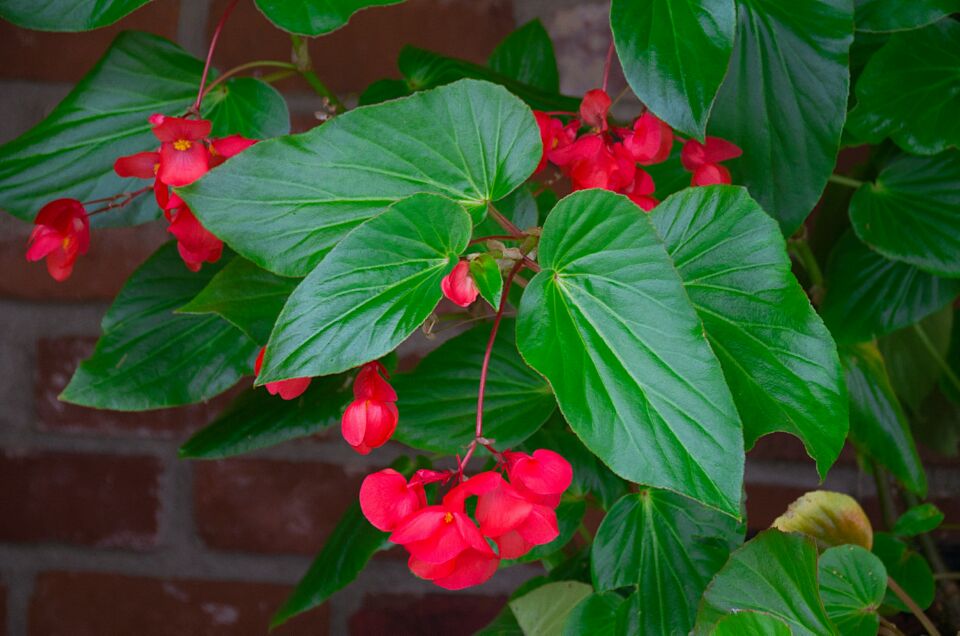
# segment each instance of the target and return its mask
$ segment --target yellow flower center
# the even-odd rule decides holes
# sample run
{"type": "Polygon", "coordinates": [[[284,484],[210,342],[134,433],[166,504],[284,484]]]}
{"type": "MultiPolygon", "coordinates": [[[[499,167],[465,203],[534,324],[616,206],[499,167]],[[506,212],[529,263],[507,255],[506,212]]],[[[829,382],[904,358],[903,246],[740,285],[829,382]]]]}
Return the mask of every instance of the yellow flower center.
{"type": "Polygon", "coordinates": [[[67,236],[63,239],[62,243],[62,247],[64,251],[68,250],[73,241],[73,237],[71,236],[67,236]]]}
{"type": "Polygon", "coordinates": [[[192,142],[188,140],[184,139],[177,139],[173,144],[174,148],[179,151],[185,151],[191,148],[192,142]]]}
{"type": "Polygon", "coordinates": [[[454,518],[452,514],[453,513],[447,512],[444,516],[444,521],[447,525],[448,524],[452,523],[454,518]]]}

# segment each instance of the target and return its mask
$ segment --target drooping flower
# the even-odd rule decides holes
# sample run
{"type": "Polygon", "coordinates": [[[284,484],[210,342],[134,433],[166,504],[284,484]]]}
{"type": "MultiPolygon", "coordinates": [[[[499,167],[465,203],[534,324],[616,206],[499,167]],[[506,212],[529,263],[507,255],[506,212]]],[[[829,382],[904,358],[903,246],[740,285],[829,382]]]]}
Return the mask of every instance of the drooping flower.
{"type": "Polygon", "coordinates": [[[507,469],[510,483],[522,493],[527,494],[532,500],[555,507],[559,502],[560,496],[572,483],[573,471],[568,461],[556,452],[546,449],[537,449],[532,455],[519,452],[505,451],[503,455],[507,463],[507,469]]]}
{"type": "Polygon", "coordinates": [[[573,120],[566,125],[559,119],[553,118],[541,111],[533,111],[540,131],[543,150],[540,162],[535,172],[539,173],[546,165],[549,153],[559,148],[565,147],[574,141],[580,125],[579,120],[573,120]]]}
{"type": "MultiPolygon", "coordinates": [[[[311,378],[296,378],[266,383],[265,386],[268,392],[272,395],[278,395],[285,400],[291,400],[297,398],[305,392],[311,382],[311,378]]],[[[256,360],[254,370],[255,375],[259,375],[261,370],[266,350],[266,347],[262,347],[256,360]]]]}
{"type": "Polygon", "coordinates": [[[586,125],[601,131],[606,131],[608,127],[607,117],[612,101],[608,94],[603,89],[592,89],[585,94],[581,103],[579,110],[580,117],[586,125]]]}
{"type": "Polygon", "coordinates": [[[698,186],[731,183],[731,177],[728,169],[719,163],[742,155],[742,150],[731,142],[715,137],[707,137],[704,145],[693,139],[689,139],[685,142],[681,152],[681,161],[684,167],[692,173],[691,185],[698,186]]]}
{"type": "Polygon", "coordinates": [[[623,129],[619,131],[622,137],[624,146],[638,164],[645,165],[650,165],[662,162],[669,156],[673,142],[673,132],[669,125],[659,119],[648,111],[635,120],[632,129],[623,129]]]}
{"type": "Polygon", "coordinates": [[[361,509],[364,515],[373,526],[385,532],[391,532],[402,522],[411,515],[427,505],[423,484],[414,480],[408,481],[404,476],[395,470],[388,468],[367,476],[361,486],[359,498],[361,509]]]}
{"type": "Polygon", "coordinates": [[[210,167],[210,154],[203,140],[210,135],[212,126],[209,120],[198,120],[166,116],[158,119],[160,123],[154,126],[153,131],[156,137],[161,141],[160,156],[160,165],[157,175],[160,181],[170,186],[183,186],[193,182],[207,172],[210,167]]]}
{"type": "Polygon", "coordinates": [[[88,252],[90,239],[89,219],[82,203],[75,199],[63,198],[52,201],[41,208],[34,221],[35,227],[29,238],[26,259],[32,263],[45,258],[49,274],[58,282],[62,282],[70,276],[77,257],[88,252]]]}
{"type": "Polygon", "coordinates": [[[563,173],[569,177],[575,190],[591,188],[599,188],[618,191],[625,187],[633,181],[636,168],[635,163],[622,148],[619,144],[610,144],[599,134],[589,134],[581,137],[571,144],[555,151],[549,155],[550,160],[559,167],[563,173]]]}
{"type": "Polygon", "coordinates": [[[441,282],[441,288],[444,295],[450,300],[459,306],[466,307],[473,303],[479,294],[479,290],[474,280],[470,274],[469,263],[465,260],[460,260],[450,273],[445,276],[441,282]]]}
{"type": "Polygon", "coordinates": [[[191,271],[198,272],[204,262],[212,263],[218,261],[222,254],[223,243],[214,235],[204,228],[185,204],[166,214],[170,222],[167,230],[176,237],[178,250],[183,261],[191,271]]]}
{"type": "Polygon", "coordinates": [[[559,532],[555,510],[550,506],[534,501],[506,481],[501,480],[500,484],[494,489],[479,495],[476,511],[476,515],[482,534],[494,539],[498,546],[500,557],[513,559],[524,555],[534,546],[548,543],[559,537],[559,532]]]}
{"type": "Polygon", "coordinates": [[[353,390],[355,399],[347,408],[342,416],[341,431],[344,438],[359,454],[368,454],[372,449],[383,445],[389,440],[397,426],[399,415],[396,405],[397,395],[391,386],[380,374],[386,375],[386,370],[380,362],[374,361],[363,366],[355,379],[353,390]]]}

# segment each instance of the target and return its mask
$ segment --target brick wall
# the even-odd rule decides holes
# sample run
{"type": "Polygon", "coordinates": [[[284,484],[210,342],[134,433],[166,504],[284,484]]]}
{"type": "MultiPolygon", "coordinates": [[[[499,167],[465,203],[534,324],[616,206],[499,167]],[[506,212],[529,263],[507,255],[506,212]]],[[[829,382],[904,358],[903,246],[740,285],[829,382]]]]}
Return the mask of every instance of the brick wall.
{"type": "MultiPolygon", "coordinates": [[[[79,360],[90,352],[102,313],[124,279],[167,235],[159,225],[96,232],[90,254],[80,260],[69,283],[53,284],[41,265],[29,265],[22,259],[29,226],[0,215],[0,377],[0,553],[0,636],[263,634],[271,614],[305,570],[369,469],[387,462],[393,449],[364,459],[352,453],[335,434],[271,449],[243,459],[192,464],[176,459],[177,444],[212,417],[225,400],[190,408],[143,414],[99,412],[60,403],[55,399],[79,360]]],[[[605,3],[576,0],[411,0],[406,4],[362,13],[346,29],[312,44],[318,72],[338,93],[355,94],[374,78],[395,75],[395,57],[402,44],[411,43],[480,61],[514,25],[540,15],[556,40],[565,91],[582,92],[597,83],[607,45],[605,3]]],[[[532,567],[502,574],[470,594],[446,594],[410,576],[401,559],[379,556],[357,582],[321,609],[292,622],[278,634],[454,634],[473,630],[494,615],[515,583],[536,572],[532,567]]],[[[0,143],[17,136],[44,116],[105,49],[118,27],[85,34],[39,34],[0,25],[0,143]]],[[[747,467],[751,528],[765,527],[794,497],[818,484],[813,466],[793,439],[777,437],[762,441],[747,467]]],[[[199,55],[226,0],[157,0],[122,23],[124,27],[158,32],[199,55]]],[[[243,0],[231,22],[216,61],[222,67],[249,59],[287,56],[285,37],[269,31],[249,0],[243,0]]],[[[865,497],[872,511],[872,486],[860,476],[848,454],[827,480],[827,486],[865,497]]],[[[280,86],[289,96],[296,128],[310,127],[319,102],[294,81],[280,86]]],[[[960,490],[958,475],[945,464],[933,465],[934,499],[960,490]]]]}

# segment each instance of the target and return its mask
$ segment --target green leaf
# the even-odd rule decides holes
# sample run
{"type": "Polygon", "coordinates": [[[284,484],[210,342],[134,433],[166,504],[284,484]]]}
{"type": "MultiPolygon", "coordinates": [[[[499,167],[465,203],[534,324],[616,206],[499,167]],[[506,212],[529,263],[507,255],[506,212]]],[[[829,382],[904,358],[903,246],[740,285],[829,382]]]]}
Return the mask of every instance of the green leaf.
{"type": "MultiPolygon", "coordinates": [[[[927,609],[933,602],[935,595],[935,583],[931,569],[926,560],[919,554],[908,548],[905,544],[888,533],[876,532],[872,551],[883,563],[889,576],[902,587],[905,592],[923,609],[927,609]]],[[[883,601],[884,605],[901,612],[909,612],[909,609],[889,588],[883,601]]]]}
{"type": "Polygon", "coordinates": [[[553,93],[559,93],[559,76],[552,41],[539,19],[534,19],[519,27],[498,44],[491,55],[488,64],[493,71],[538,89],[553,93]]]}
{"type": "Polygon", "coordinates": [[[942,523],[945,517],[943,512],[932,503],[925,503],[912,507],[898,518],[893,528],[893,534],[904,536],[915,536],[933,531],[942,523]]]}
{"type": "Polygon", "coordinates": [[[310,36],[322,35],[340,28],[347,24],[353,14],[365,8],[399,4],[405,0],[255,0],[256,6],[277,27],[291,33],[310,36]]]}
{"type": "Polygon", "coordinates": [[[953,150],[934,157],[899,156],[889,163],[872,184],[866,184],[857,190],[850,204],[850,219],[856,233],[862,241],[887,258],[908,263],[933,274],[960,278],[960,151],[953,150]]]}
{"type": "Polygon", "coordinates": [[[888,136],[907,152],[923,155],[936,154],[950,147],[960,146],[960,121],[953,115],[960,110],[960,74],[954,70],[960,66],[960,24],[952,20],[945,20],[922,29],[893,34],[880,51],[873,55],[856,84],[857,107],[851,112],[848,127],[861,141],[874,143],[888,136]]]}
{"type": "Polygon", "coordinates": [[[792,636],[792,632],[786,623],[774,616],[757,611],[738,611],[737,613],[728,615],[721,619],[712,632],[712,636],[792,636]]]}
{"type": "Polygon", "coordinates": [[[625,600],[620,595],[610,592],[595,593],[585,598],[575,606],[568,616],[563,631],[563,636],[581,636],[587,634],[594,636],[618,636],[616,629],[616,613],[625,600]]]}
{"type": "Polygon", "coordinates": [[[471,275],[478,287],[480,294],[491,306],[494,310],[498,310],[500,306],[500,299],[503,288],[503,281],[499,265],[494,257],[488,254],[483,254],[470,261],[469,270],[471,275]]]}
{"type": "Polygon", "coordinates": [[[693,0],[682,2],[671,0],[612,0],[610,12],[610,23],[617,50],[626,78],[634,92],[652,112],[678,130],[702,140],[713,103],[727,70],[733,48],[736,23],[736,9],[734,0],[693,0]]]}
{"type": "Polygon", "coordinates": [[[279,274],[302,275],[309,273],[348,232],[396,201],[422,191],[445,195],[482,215],[487,202],[500,199],[521,184],[534,171],[543,150],[537,126],[529,109],[501,88],[484,82],[465,81],[382,104],[354,109],[309,132],[259,143],[192,185],[178,190],[206,227],[254,263],[279,274]]]}
{"type": "MultiPolygon", "coordinates": [[[[398,405],[401,417],[393,439],[419,449],[450,454],[462,453],[474,436],[478,386],[484,355],[490,332],[490,325],[481,325],[453,338],[432,352],[409,374],[397,374],[392,382],[399,396],[398,405]]],[[[494,440],[498,447],[509,448],[514,447],[532,434],[549,418],[556,405],[549,387],[542,377],[526,366],[517,351],[513,320],[504,320],[498,332],[491,355],[484,401],[484,436],[494,440]]]]}
{"type": "Polygon", "coordinates": [[[264,270],[247,260],[237,256],[215,275],[201,292],[182,307],[176,313],[195,314],[215,313],[219,315],[242,331],[259,344],[265,344],[277,318],[287,299],[299,283],[299,279],[281,277],[264,270]]]}
{"type": "Polygon", "coordinates": [[[495,618],[486,626],[480,630],[474,633],[474,636],[525,636],[509,606],[505,605],[495,618]]]}
{"type": "Polygon", "coordinates": [[[755,199],[779,222],[785,235],[792,234],[816,204],[834,167],[845,117],[849,82],[848,51],[853,39],[853,8],[850,0],[810,0],[787,3],[771,0],[738,0],[738,27],[730,67],[711,114],[709,133],[731,141],[743,149],[743,157],[730,162],[734,182],[746,185],[755,199]]]}
{"type": "MultiPolygon", "coordinates": [[[[494,204],[496,209],[506,218],[522,229],[532,228],[541,225],[538,219],[538,200],[533,197],[531,190],[531,183],[527,183],[494,204]]],[[[474,238],[495,235],[502,235],[506,232],[492,217],[488,215],[474,227],[474,238]]]]}
{"type": "Polygon", "coordinates": [[[900,0],[856,0],[856,9],[855,22],[858,31],[877,32],[887,32],[913,29],[928,25],[960,10],[960,0],[911,0],[907,2],[900,0]]]}
{"type": "Polygon", "coordinates": [[[207,265],[197,274],[184,267],[173,241],[162,247],[131,275],[102,320],[103,333],[92,356],[81,363],[60,398],[64,401],[94,408],[136,411],[177,406],[204,401],[230,388],[243,376],[251,372],[256,345],[240,331],[217,316],[199,316],[179,315],[172,312],[198,293],[219,269],[218,264],[207,265]]]}
{"type": "Polygon", "coordinates": [[[405,97],[411,94],[410,90],[405,81],[401,80],[387,79],[382,79],[373,82],[360,95],[358,99],[358,106],[364,106],[376,104],[402,97],[405,97]]]}
{"type": "Polygon", "coordinates": [[[47,0],[38,3],[37,0],[4,0],[0,5],[0,17],[22,28],[47,31],[81,31],[94,29],[112,24],[146,4],[150,0],[47,0]]]}
{"type": "Polygon", "coordinates": [[[872,546],[873,532],[869,519],[860,504],[852,497],[847,494],[822,490],[816,490],[804,494],[789,505],[786,512],[774,520],[771,526],[785,532],[798,532],[814,539],[820,549],[847,544],[859,545],[868,549],[872,546]]]}
{"type": "Polygon", "coordinates": [[[921,496],[925,494],[927,486],[925,473],[916,449],[909,425],[889,380],[883,358],[873,342],[841,348],[841,359],[844,366],[850,401],[850,439],[859,452],[886,467],[905,487],[921,496]]]}
{"type": "Polygon", "coordinates": [[[292,439],[310,436],[340,422],[342,412],[352,397],[350,385],[342,375],[312,379],[310,386],[302,396],[294,400],[284,400],[270,394],[264,389],[251,389],[244,392],[213,422],[193,435],[179,450],[180,457],[191,459],[217,459],[239,455],[276,445],[292,439]]]}
{"type": "Polygon", "coordinates": [[[884,597],[887,585],[887,574],[883,563],[867,550],[858,546],[846,545],[828,549],[822,555],[818,564],[820,592],[828,615],[840,633],[846,636],[876,636],[879,625],[878,610],[884,597]]]}
{"type": "Polygon", "coordinates": [[[206,116],[213,120],[212,136],[218,137],[239,134],[249,138],[262,139],[284,135],[290,132],[290,120],[286,101],[276,89],[262,81],[252,78],[232,78],[213,89],[205,99],[205,106],[209,109],[206,116]]]}
{"type": "Polygon", "coordinates": [[[744,610],[758,611],[780,619],[788,624],[794,636],[821,636],[838,634],[827,615],[819,594],[817,576],[817,548],[810,538],[796,534],[788,534],[772,529],[762,532],[735,552],[709,585],[699,608],[695,634],[707,634],[726,615],[744,610]]]}
{"type": "Polygon", "coordinates": [[[579,107],[580,99],[559,94],[554,91],[548,91],[520,82],[513,78],[482,66],[415,47],[408,46],[402,49],[398,61],[399,70],[409,86],[414,90],[430,89],[466,78],[488,81],[503,86],[528,104],[531,108],[550,111],[567,111],[576,112],[579,107]]]}
{"type": "Polygon", "coordinates": [[[563,198],[547,219],[539,246],[539,262],[542,269],[528,284],[521,303],[517,328],[519,350],[528,363],[548,378],[567,421],[588,447],[616,473],[629,480],[682,493],[734,516],[739,516],[743,466],[741,425],[720,367],[708,345],[699,320],[677,272],[647,215],[624,197],[605,190],[584,190],[563,198]]]}
{"type": "Polygon", "coordinates": [[[960,279],[941,278],[925,272],[912,265],[887,259],[861,243],[852,232],[848,232],[837,244],[832,253],[826,273],[826,294],[820,309],[824,320],[836,340],[842,343],[865,342],[913,324],[949,304],[960,294],[960,279]]]}
{"type": "Polygon", "coordinates": [[[912,326],[886,336],[878,341],[878,347],[885,360],[892,387],[899,398],[914,413],[921,411],[923,402],[935,388],[942,374],[951,339],[953,312],[951,307],[946,307],[912,326]]]}
{"type": "Polygon", "coordinates": [[[561,636],[564,624],[572,609],[581,601],[594,592],[589,585],[575,581],[562,581],[544,585],[519,598],[510,601],[509,605],[526,636],[561,636]]]}
{"type": "MultiPolygon", "coordinates": [[[[152,114],[180,115],[194,102],[204,64],[164,38],[145,33],[122,32],[97,64],[42,122],[23,135],[0,147],[0,208],[21,219],[31,221],[44,204],[55,198],[68,197],[86,201],[141,189],[147,182],[137,179],[120,179],[112,169],[117,157],[157,148],[159,144],[147,119],[152,114]]],[[[204,115],[213,118],[214,128],[232,133],[220,119],[227,116],[231,125],[244,118],[257,122],[256,130],[248,127],[247,132],[278,131],[289,124],[285,105],[267,100],[250,101],[244,96],[254,91],[273,90],[258,80],[244,80],[239,91],[233,91],[234,83],[226,94],[215,90],[204,104],[204,115]],[[266,107],[262,113],[255,109],[266,107]]],[[[120,210],[94,216],[91,221],[95,227],[138,224],[158,218],[160,211],[152,195],[145,194],[120,210]]]]}
{"type": "Polygon", "coordinates": [[[641,593],[638,606],[640,634],[688,634],[693,626],[699,600],[711,579],[727,560],[731,551],[742,543],[745,528],[730,517],[702,506],[684,497],[663,490],[644,490],[637,494],[628,494],[617,502],[604,518],[597,532],[592,549],[592,571],[595,590],[606,591],[628,586],[637,586],[641,593]]]}
{"type": "Polygon", "coordinates": [[[721,364],[744,425],[744,442],[749,449],[759,437],[775,431],[786,431],[802,439],[822,477],[840,453],[847,433],[847,399],[844,393],[841,369],[834,342],[793,274],[783,238],[775,222],[740,188],[717,186],[687,189],[667,199],[654,209],[650,216],[684,282],[684,286],[703,323],[709,341],[721,364]]]}
{"type": "Polygon", "coordinates": [[[471,218],[457,202],[432,194],[419,194],[400,201],[350,234],[333,249],[316,269],[303,280],[288,300],[270,337],[258,384],[284,379],[332,374],[344,371],[389,353],[419,327],[435,308],[441,297],[440,280],[451,271],[468,242],[471,229],[471,218]]]}

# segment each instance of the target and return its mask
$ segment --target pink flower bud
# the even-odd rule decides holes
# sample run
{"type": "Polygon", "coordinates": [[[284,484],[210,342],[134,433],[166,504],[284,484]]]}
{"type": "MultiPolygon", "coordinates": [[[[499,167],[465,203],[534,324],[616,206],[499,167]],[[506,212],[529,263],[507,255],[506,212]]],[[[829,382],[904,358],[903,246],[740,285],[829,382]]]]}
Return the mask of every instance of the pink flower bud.
{"type": "Polygon", "coordinates": [[[62,282],[70,276],[77,257],[86,253],[89,249],[90,233],[88,216],[82,203],[76,199],[62,198],[53,201],[42,207],[34,221],[35,227],[30,236],[26,253],[26,260],[33,262],[45,259],[49,274],[58,282],[62,282]]]}
{"type": "Polygon", "coordinates": [[[374,448],[381,446],[389,440],[396,428],[399,415],[396,405],[392,402],[361,398],[353,401],[347,408],[342,418],[341,429],[344,439],[360,454],[367,454],[374,448]]]}
{"type": "Polygon", "coordinates": [[[448,275],[443,278],[441,282],[441,288],[444,295],[453,302],[462,307],[466,307],[475,301],[479,293],[476,283],[470,275],[469,268],[469,263],[465,260],[461,260],[448,275]]]}
{"type": "Polygon", "coordinates": [[[603,89],[594,89],[587,92],[584,96],[579,109],[580,115],[585,124],[591,127],[604,131],[607,129],[607,114],[612,102],[608,94],[603,89]]]}

